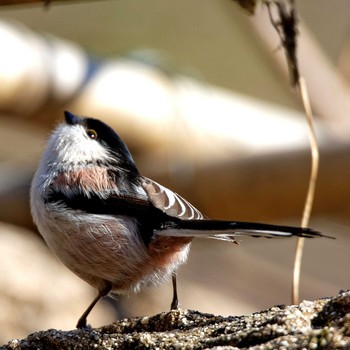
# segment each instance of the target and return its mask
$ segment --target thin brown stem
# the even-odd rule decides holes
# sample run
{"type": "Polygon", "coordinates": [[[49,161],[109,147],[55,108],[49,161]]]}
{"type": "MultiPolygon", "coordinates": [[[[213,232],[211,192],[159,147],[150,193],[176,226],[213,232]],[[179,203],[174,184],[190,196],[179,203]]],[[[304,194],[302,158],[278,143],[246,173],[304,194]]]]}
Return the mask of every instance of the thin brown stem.
{"type": "MultiPolygon", "coordinates": [[[[300,76],[297,86],[302,102],[308,126],[308,130],[311,153],[311,170],[308,189],[301,222],[301,226],[304,227],[308,226],[313,204],[314,197],[319,166],[319,150],[314,125],[314,118],[312,112],[306,85],[304,78],[300,76]]],[[[304,238],[298,238],[298,239],[295,251],[292,287],[292,304],[298,304],[299,300],[300,286],[300,274],[304,243],[304,238]]]]}

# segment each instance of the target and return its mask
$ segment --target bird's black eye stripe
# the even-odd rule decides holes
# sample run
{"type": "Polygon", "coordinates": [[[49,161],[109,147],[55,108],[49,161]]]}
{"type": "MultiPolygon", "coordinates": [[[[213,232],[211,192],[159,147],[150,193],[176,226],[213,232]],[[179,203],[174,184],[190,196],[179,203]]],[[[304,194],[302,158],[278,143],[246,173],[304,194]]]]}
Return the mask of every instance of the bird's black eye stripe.
{"type": "Polygon", "coordinates": [[[96,140],[98,136],[97,132],[93,129],[88,129],[86,132],[89,137],[90,138],[94,140],[96,140]]]}

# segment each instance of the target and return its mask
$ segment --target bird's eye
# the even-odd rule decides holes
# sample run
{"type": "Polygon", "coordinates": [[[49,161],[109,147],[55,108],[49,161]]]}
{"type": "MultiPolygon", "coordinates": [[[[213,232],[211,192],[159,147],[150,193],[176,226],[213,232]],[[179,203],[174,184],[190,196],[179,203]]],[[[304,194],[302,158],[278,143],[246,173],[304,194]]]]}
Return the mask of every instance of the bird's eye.
{"type": "Polygon", "coordinates": [[[94,140],[96,140],[98,135],[97,136],[97,132],[93,129],[88,129],[86,132],[89,137],[90,138],[94,140]]]}

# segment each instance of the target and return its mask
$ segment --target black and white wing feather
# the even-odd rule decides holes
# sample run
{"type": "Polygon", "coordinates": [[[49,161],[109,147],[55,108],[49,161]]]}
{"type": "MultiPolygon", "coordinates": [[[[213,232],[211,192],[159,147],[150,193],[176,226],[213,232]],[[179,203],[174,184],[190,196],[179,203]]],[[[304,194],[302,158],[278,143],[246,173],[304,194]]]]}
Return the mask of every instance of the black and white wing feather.
{"type": "Polygon", "coordinates": [[[201,220],[206,219],[204,215],[190,203],[176,193],[163,186],[152,180],[144,177],[143,179],[142,186],[146,192],[150,201],[156,208],[160,209],[169,216],[178,218],[182,220],[201,220]]]}
{"type": "Polygon", "coordinates": [[[142,186],[146,192],[151,203],[157,208],[164,212],[170,218],[162,223],[161,228],[156,231],[157,234],[165,236],[182,237],[189,237],[212,238],[222,240],[226,240],[235,242],[235,238],[241,236],[262,237],[271,238],[296,236],[308,238],[324,236],[320,233],[308,228],[297,227],[246,222],[233,221],[211,220],[206,217],[197,209],[193,205],[177,194],[152,180],[147,178],[143,178],[142,186]]]}

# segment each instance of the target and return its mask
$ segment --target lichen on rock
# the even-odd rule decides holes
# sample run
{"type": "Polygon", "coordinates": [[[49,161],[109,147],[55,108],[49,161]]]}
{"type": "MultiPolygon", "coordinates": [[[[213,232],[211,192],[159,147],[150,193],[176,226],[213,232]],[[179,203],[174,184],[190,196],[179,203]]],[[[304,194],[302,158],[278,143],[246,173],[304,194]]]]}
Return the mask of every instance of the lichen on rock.
{"type": "Polygon", "coordinates": [[[198,311],[178,309],[148,317],[138,317],[121,320],[100,328],[65,331],[61,331],[53,329],[33,333],[23,340],[14,339],[1,349],[53,349],[168,349],[207,349],[211,348],[240,349],[320,349],[350,349],[350,291],[343,291],[333,298],[325,298],[312,301],[305,301],[298,305],[287,306],[283,305],[275,306],[269,309],[246,316],[235,316],[225,317],[202,313],[198,311]]]}

